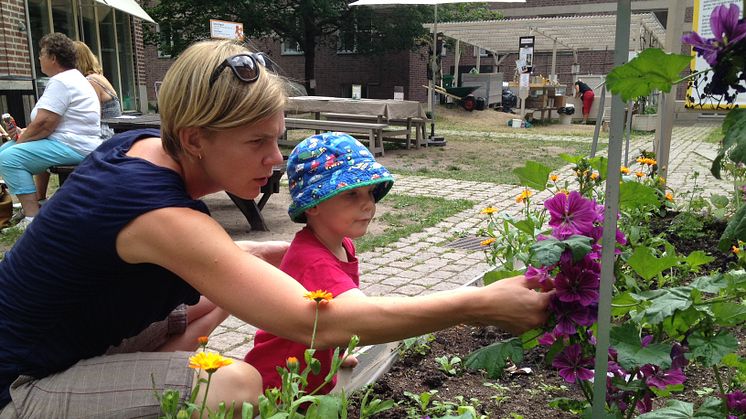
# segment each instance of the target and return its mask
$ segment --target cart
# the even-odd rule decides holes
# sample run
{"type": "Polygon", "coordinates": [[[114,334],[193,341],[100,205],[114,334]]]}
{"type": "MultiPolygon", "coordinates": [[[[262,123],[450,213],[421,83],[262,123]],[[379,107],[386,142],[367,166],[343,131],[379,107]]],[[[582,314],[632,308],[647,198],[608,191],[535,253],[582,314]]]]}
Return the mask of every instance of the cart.
{"type": "MultiPolygon", "coordinates": [[[[471,94],[480,87],[478,86],[473,86],[451,87],[443,88],[439,86],[432,86],[433,90],[437,93],[452,98],[467,111],[473,111],[476,107],[476,98],[471,94]]],[[[430,90],[430,86],[422,86],[430,90]]]]}

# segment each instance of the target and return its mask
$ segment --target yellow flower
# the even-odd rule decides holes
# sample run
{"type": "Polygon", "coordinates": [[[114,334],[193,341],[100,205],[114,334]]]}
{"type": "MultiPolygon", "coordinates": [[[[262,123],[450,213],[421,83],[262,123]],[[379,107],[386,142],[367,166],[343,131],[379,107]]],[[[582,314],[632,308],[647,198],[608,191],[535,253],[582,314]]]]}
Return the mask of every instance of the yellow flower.
{"type": "Polygon", "coordinates": [[[232,364],[234,360],[224,357],[217,353],[211,352],[199,352],[189,358],[189,367],[195,369],[200,369],[204,370],[208,373],[213,373],[220,368],[232,364]]]}
{"type": "Polygon", "coordinates": [[[516,203],[522,203],[528,198],[531,196],[532,196],[532,192],[530,190],[526,189],[524,189],[521,193],[516,199],[516,203]]]}
{"type": "Polygon", "coordinates": [[[638,157],[636,160],[636,162],[641,163],[643,163],[644,159],[643,157],[638,157]]]}
{"type": "Polygon", "coordinates": [[[639,171],[634,174],[639,178],[643,177],[646,175],[643,172],[639,171]]]}
{"type": "Polygon", "coordinates": [[[658,177],[658,181],[660,185],[664,185],[666,181],[664,177],[658,177]]]}
{"type": "Polygon", "coordinates": [[[497,240],[494,238],[489,238],[480,242],[480,245],[483,246],[487,246],[495,242],[497,240]]]}
{"type": "Polygon", "coordinates": [[[286,359],[286,364],[287,368],[291,370],[291,371],[298,367],[298,359],[295,357],[291,356],[286,359]]]}
{"type": "Polygon", "coordinates": [[[732,253],[736,254],[737,256],[741,251],[741,249],[740,248],[736,246],[732,246],[732,253]]]}
{"type": "Polygon", "coordinates": [[[599,175],[599,174],[595,172],[591,174],[590,178],[593,180],[594,180],[598,179],[599,175]]]}
{"type": "Polygon", "coordinates": [[[629,168],[625,166],[621,166],[620,171],[623,174],[628,175],[630,173],[630,169],[629,168]]]}
{"type": "Polygon", "coordinates": [[[322,290],[318,290],[312,291],[306,293],[304,297],[309,300],[319,303],[323,301],[329,301],[333,299],[333,295],[330,292],[322,290]]]}
{"type": "Polygon", "coordinates": [[[558,179],[558,175],[552,174],[551,176],[550,174],[550,179],[552,182],[556,182],[558,179]]]}
{"type": "Polygon", "coordinates": [[[486,207],[480,211],[480,214],[492,214],[497,212],[498,211],[497,208],[491,207],[486,207]]]}
{"type": "Polygon", "coordinates": [[[666,192],[665,197],[667,200],[673,202],[673,196],[671,192],[666,192]]]}

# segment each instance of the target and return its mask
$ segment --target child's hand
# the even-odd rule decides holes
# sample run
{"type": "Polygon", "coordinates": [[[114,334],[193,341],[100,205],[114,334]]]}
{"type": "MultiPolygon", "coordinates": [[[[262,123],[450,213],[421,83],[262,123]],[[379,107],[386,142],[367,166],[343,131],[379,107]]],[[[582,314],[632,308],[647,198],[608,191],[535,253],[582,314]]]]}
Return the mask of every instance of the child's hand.
{"type": "Polygon", "coordinates": [[[284,241],[267,241],[263,242],[247,241],[235,241],[236,245],[243,250],[254,255],[275,266],[275,267],[279,267],[282,260],[289,246],[289,243],[284,241]]]}
{"type": "Polygon", "coordinates": [[[348,355],[343,361],[340,367],[341,368],[352,368],[356,367],[359,363],[358,359],[353,355],[348,355]]]}

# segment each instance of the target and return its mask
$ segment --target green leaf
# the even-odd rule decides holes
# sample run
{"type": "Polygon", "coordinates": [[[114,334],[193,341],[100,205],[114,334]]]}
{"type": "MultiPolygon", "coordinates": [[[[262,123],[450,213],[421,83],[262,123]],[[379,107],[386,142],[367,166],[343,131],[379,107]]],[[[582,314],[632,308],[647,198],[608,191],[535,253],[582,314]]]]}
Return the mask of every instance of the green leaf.
{"type": "Polygon", "coordinates": [[[685,263],[693,269],[695,269],[702,265],[709,263],[715,260],[715,258],[706,254],[703,250],[697,250],[692,252],[684,259],[685,263]]]}
{"type": "Polygon", "coordinates": [[[518,177],[520,185],[534,189],[538,191],[542,191],[546,189],[547,182],[549,175],[553,169],[535,161],[527,160],[524,167],[514,168],[513,173],[518,177]]]}
{"type": "Polygon", "coordinates": [[[678,287],[647,291],[634,295],[641,301],[647,301],[651,304],[645,310],[641,312],[645,319],[652,324],[659,324],[665,319],[671,316],[677,311],[683,311],[690,307],[692,303],[692,288],[688,286],[684,287],[678,287]]]}
{"type": "Polygon", "coordinates": [[[628,291],[623,293],[615,295],[612,300],[611,311],[611,315],[615,317],[623,316],[629,312],[640,308],[640,303],[628,291]]]}
{"type": "Polygon", "coordinates": [[[693,404],[677,400],[669,400],[665,407],[660,409],[637,416],[638,419],[722,419],[723,414],[719,407],[719,401],[716,409],[714,398],[708,398],[699,410],[695,412],[693,404]]]}
{"type": "Polygon", "coordinates": [[[590,159],[591,168],[592,167],[597,170],[601,179],[607,179],[608,161],[607,157],[598,156],[590,159]]]}
{"type": "Polygon", "coordinates": [[[565,153],[560,153],[559,156],[561,158],[567,162],[576,165],[581,162],[584,157],[585,159],[585,156],[581,155],[572,155],[565,153]]]}
{"type": "Polygon", "coordinates": [[[702,292],[716,294],[728,286],[728,282],[726,276],[719,273],[711,276],[705,276],[699,277],[692,281],[690,285],[692,288],[697,289],[702,292]]]}
{"type": "Polygon", "coordinates": [[[726,208],[728,204],[730,201],[728,197],[723,195],[716,194],[712,194],[710,197],[710,201],[715,208],[721,209],[726,208]]]}
{"type": "Polygon", "coordinates": [[[732,246],[736,244],[738,240],[746,241],[746,205],[742,205],[740,209],[734,214],[728,223],[725,230],[722,235],[718,244],[718,248],[723,252],[729,252],[732,246]]]}
{"type": "Polygon", "coordinates": [[[650,280],[667,269],[677,265],[679,259],[675,256],[663,256],[659,258],[653,255],[652,249],[644,246],[640,246],[635,249],[633,254],[627,261],[628,265],[638,274],[646,280],[650,280]]]}
{"type": "Polygon", "coordinates": [[[710,367],[718,364],[725,355],[732,353],[738,350],[738,342],[734,337],[726,332],[721,332],[715,335],[705,335],[701,333],[696,333],[691,335],[688,340],[689,344],[690,352],[687,356],[688,359],[695,359],[706,367],[710,367]]]}
{"type": "Polygon", "coordinates": [[[717,324],[723,326],[735,326],[745,321],[746,321],[746,305],[728,302],[714,303],[711,308],[717,324]]]}
{"type": "Polygon", "coordinates": [[[573,255],[573,260],[576,262],[580,260],[584,257],[591,251],[592,247],[592,239],[588,237],[580,235],[573,235],[562,242],[570,249],[573,255]]]}
{"type": "Polygon", "coordinates": [[[517,221],[511,221],[511,224],[517,228],[520,231],[532,237],[536,236],[535,235],[535,223],[530,219],[524,219],[517,221]]]}
{"type": "Polygon", "coordinates": [[[535,242],[530,249],[531,255],[530,259],[533,266],[550,266],[556,264],[559,260],[562,253],[565,247],[559,240],[553,237],[548,237],[547,239],[535,242]]]}
{"type": "Polygon", "coordinates": [[[635,325],[631,323],[626,323],[622,325],[613,327],[610,332],[610,337],[611,345],[618,351],[618,361],[621,366],[627,370],[640,367],[646,364],[654,364],[659,366],[664,369],[668,368],[671,364],[670,352],[671,350],[671,345],[660,343],[652,343],[645,347],[642,347],[639,333],[635,325]]]}
{"type": "Polygon", "coordinates": [[[512,338],[479,349],[469,354],[464,364],[464,366],[470,369],[482,369],[487,371],[489,378],[495,379],[500,377],[505,367],[507,358],[514,363],[520,362],[523,358],[523,349],[520,339],[516,338],[512,338]]]}
{"type": "Polygon", "coordinates": [[[619,201],[620,208],[625,209],[635,209],[645,207],[658,207],[660,203],[656,190],[651,187],[635,181],[628,182],[621,182],[619,190],[620,194],[619,201]]]}
{"type": "Polygon", "coordinates": [[[503,270],[498,269],[485,273],[483,279],[484,285],[489,285],[500,280],[520,275],[524,273],[522,270],[503,270]]]}
{"type": "Polygon", "coordinates": [[[324,418],[335,419],[339,418],[339,413],[341,409],[341,401],[338,395],[323,395],[321,396],[316,396],[318,403],[316,404],[311,404],[306,411],[306,418],[324,418]]]}
{"type": "Polygon", "coordinates": [[[643,51],[636,57],[624,65],[616,67],[607,75],[606,82],[608,88],[613,93],[621,96],[624,102],[643,96],[648,96],[655,90],[669,92],[674,82],[680,79],[680,74],[689,64],[692,58],[688,55],[674,54],[668,54],[657,48],[650,48],[643,51]]]}
{"type": "Polygon", "coordinates": [[[726,152],[728,159],[736,163],[746,163],[746,110],[740,108],[731,110],[726,117],[722,127],[724,136],[721,147],[712,165],[711,172],[716,179],[721,179],[720,173],[722,162],[726,157],[726,152]]]}

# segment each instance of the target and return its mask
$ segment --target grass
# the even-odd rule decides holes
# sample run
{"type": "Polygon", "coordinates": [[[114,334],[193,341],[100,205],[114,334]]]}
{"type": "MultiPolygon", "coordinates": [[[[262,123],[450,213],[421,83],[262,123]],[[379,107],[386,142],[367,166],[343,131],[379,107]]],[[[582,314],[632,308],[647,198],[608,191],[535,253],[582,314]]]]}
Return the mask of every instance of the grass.
{"type": "Polygon", "coordinates": [[[409,196],[408,195],[388,194],[384,201],[388,208],[386,212],[376,216],[377,220],[385,225],[383,234],[369,234],[355,241],[356,251],[360,253],[398,241],[399,239],[424,230],[435,225],[446,218],[473,207],[474,203],[467,200],[449,200],[437,197],[409,196]]]}

